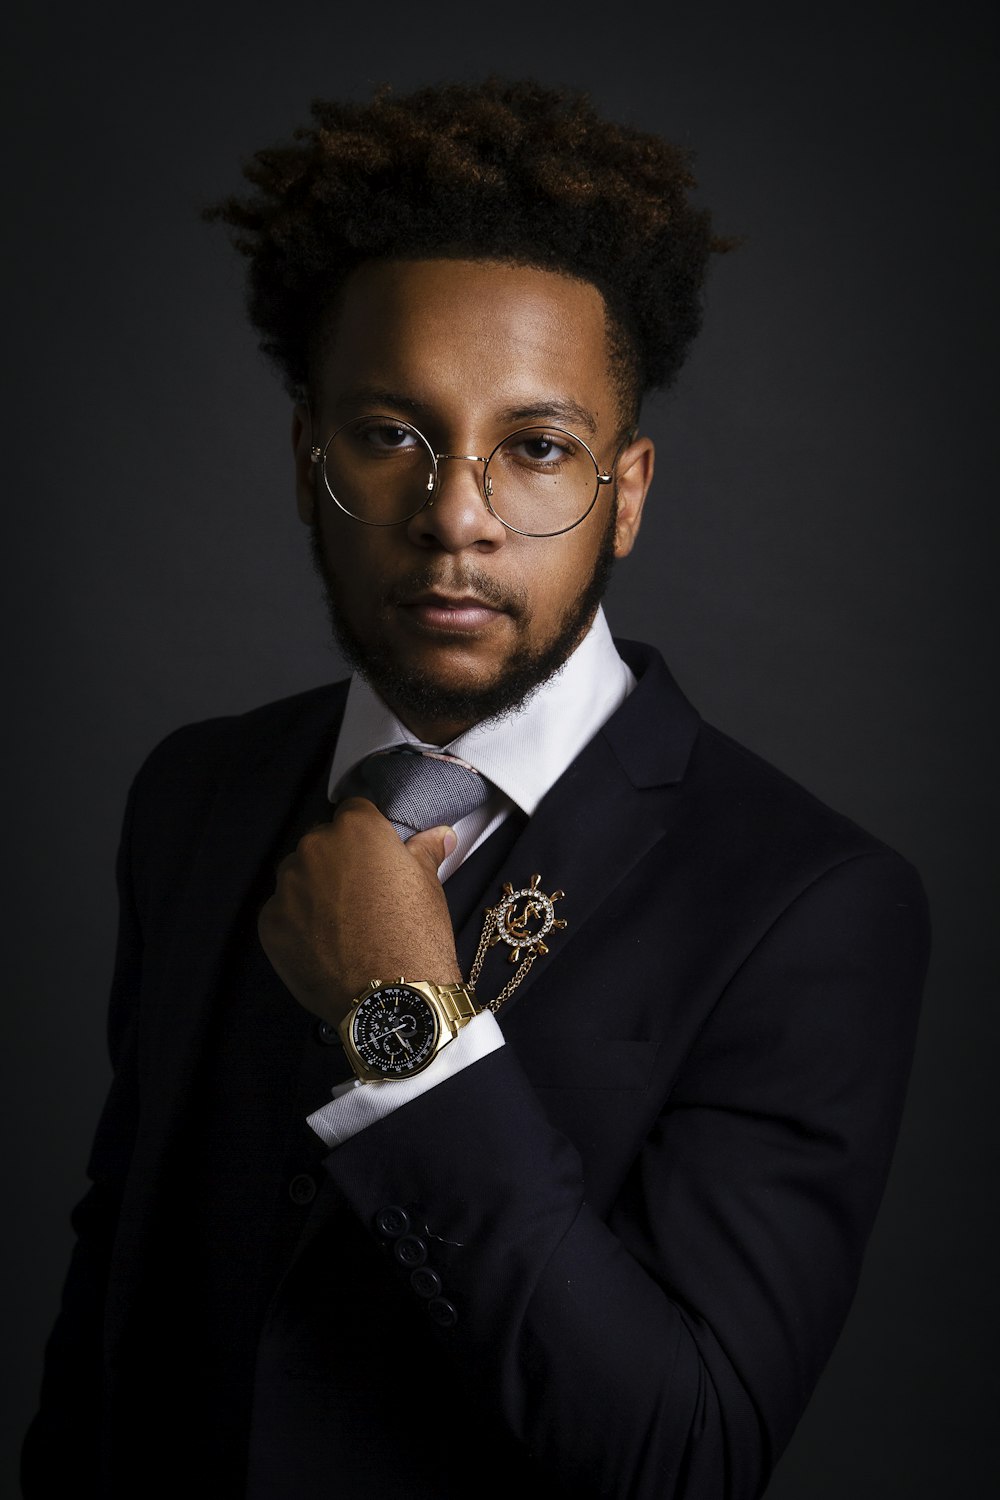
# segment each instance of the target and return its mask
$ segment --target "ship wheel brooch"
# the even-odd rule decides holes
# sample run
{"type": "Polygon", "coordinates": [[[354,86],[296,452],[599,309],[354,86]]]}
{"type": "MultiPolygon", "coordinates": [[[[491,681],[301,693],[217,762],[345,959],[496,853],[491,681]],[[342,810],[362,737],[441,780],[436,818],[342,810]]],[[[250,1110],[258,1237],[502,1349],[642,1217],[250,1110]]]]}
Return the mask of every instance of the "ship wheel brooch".
{"type": "Polygon", "coordinates": [[[483,930],[470,974],[470,984],[475,985],[480,975],[487,950],[502,942],[508,946],[508,962],[520,966],[495,999],[488,1003],[488,1008],[495,1013],[523,979],[537,958],[550,952],[546,939],[554,931],[567,927],[567,922],[555,915],[554,904],[566,894],[560,889],[547,895],[540,889],[541,875],[533,874],[527,887],[516,890],[510,882],[504,884],[502,897],[496,906],[485,909],[483,930]]]}

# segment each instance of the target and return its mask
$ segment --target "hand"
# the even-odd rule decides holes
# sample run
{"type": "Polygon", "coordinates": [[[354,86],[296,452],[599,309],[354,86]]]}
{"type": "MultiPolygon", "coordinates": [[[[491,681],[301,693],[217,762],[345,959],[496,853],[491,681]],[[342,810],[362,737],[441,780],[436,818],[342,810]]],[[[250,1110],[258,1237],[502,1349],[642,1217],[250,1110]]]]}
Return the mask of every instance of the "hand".
{"type": "Polygon", "coordinates": [[[456,843],[453,830],[441,827],[427,830],[402,843],[394,829],[369,801],[352,797],[339,805],[330,823],[310,830],[278,868],[276,890],[260,912],[258,930],[263,949],[284,984],[305,1008],[336,1026],[344,1019],[353,1000],[373,978],[388,983],[399,976],[445,984],[461,980],[448,906],[436,871],[456,843]]]}

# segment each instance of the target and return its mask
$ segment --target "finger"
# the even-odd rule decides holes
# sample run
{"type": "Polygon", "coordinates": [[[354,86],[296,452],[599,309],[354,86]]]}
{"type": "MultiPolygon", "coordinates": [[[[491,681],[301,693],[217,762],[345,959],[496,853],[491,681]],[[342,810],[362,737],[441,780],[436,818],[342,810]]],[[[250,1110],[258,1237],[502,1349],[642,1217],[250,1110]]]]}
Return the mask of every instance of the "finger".
{"type": "Polygon", "coordinates": [[[331,827],[346,822],[356,822],[362,828],[378,828],[384,831],[391,830],[396,837],[395,829],[373,802],[363,797],[353,796],[341,800],[333,808],[331,827]]]}
{"type": "Polygon", "coordinates": [[[446,825],[442,825],[414,834],[406,843],[407,849],[436,872],[445,859],[452,853],[457,845],[457,836],[453,828],[446,825]]]}

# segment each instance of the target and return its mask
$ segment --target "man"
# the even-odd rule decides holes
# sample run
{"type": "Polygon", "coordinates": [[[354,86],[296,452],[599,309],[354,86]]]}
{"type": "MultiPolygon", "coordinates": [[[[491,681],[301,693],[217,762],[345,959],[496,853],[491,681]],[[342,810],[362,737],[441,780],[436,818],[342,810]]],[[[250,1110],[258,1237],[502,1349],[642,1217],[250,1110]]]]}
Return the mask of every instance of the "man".
{"type": "Polygon", "coordinates": [[[98,1134],[63,1311],[50,1346],[42,1407],[25,1451],[25,1495],[203,1493],[260,1497],[508,1495],[516,1484],[572,1496],[750,1497],[760,1494],[843,1324],[888,1166],[908,1071],[927,938],[920,882],[898,857],[698,719],[651,648],[612,643],[599,603],[612,564],[634,546],[653,472],[653,447],[637,430],[641,394],[672,379],[698,324],[698,292],[714,241],[680,152],[599,118],[580,96],[497,83],[315,108],[315,126],[246,169],[255,193],[218,209],[250,260],[251,314],[294,394],[295,487],[353,681],[180,732],[155,751],[132,788],[121,851],[122,925],[111,1017],[115,1080],[98,1134]]]}

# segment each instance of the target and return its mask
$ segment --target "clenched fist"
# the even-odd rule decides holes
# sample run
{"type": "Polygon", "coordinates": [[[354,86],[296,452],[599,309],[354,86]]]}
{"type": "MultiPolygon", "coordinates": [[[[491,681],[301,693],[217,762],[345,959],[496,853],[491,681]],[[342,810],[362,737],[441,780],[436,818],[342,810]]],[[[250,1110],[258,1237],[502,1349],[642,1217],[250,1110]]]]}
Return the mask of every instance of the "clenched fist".
{"type": "Polygon", "coordinates": [[[258,931],[265,953],[285,985],[305,1008],[336,1026],[345,1018],[354,997],[374,978],[388,982],[399,976],[445,984],[461,980],[448,908],[437,870],[454,845],[454,832],[441,826],[415,835],[404,845],[391,825],[368,800],[352,797],[339,805],[330,823],[310,830],[278,868],[276,889],[259,914],[258,931]]]}

